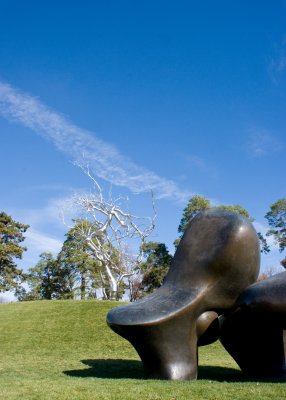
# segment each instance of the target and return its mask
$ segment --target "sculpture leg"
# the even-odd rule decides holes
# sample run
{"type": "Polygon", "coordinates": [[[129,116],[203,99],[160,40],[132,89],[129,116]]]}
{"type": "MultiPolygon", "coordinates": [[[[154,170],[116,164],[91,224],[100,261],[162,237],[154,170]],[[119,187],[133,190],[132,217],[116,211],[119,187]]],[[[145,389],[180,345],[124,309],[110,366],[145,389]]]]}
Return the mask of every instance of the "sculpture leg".
{"type": "Polygon", "coordinates": [[[177,320],[166,321],[159,324],[153,324],[142,326],[129,326],[122,329],[117,326],[112,328],[119,334],[131,342],[134,347],[137,351],[142,361],[146,377],[154,379],[166,379],[177,380],[196,379],[197,375],[197,343],[196,324],[191,325],[191,319],[185,317],[176,319],[177,320]]]}
{"type": "Polygon", "coordinates": [[[221,335],[220,339],[223,345],[238,364],[243,372],[248,375],[258,377],[286,377],[286,366],[285,362],[286,356],[286,331],[277,322],[262,314],[254,315],[256,313],[241,309],[224,319],[221,325],[221,335]]]}

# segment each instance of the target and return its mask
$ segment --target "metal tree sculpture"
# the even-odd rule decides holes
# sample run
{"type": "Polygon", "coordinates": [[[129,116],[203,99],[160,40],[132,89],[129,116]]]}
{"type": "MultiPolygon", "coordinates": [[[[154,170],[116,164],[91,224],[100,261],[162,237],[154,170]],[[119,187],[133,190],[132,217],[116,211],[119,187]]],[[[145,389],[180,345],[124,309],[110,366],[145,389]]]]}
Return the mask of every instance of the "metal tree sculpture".
{"type": "Polygon", "coordinates": [[[125,278],[129,278],[134,275],[136,266],[141,262],[142,256],[142,245],[154,229],[154,222],[156,215],[152,194],[152,203],[154,214],[152,218],[148,217],[140,217],[124,211],[122,203],[129,200],[121,196],[113,200],[109,194],[108,200],[104,197],[102,188],[96,180],[91,174],[88,167],[78,165],[91,180],[94,188],[93,193],[74,196],[74,202],[86,218],[93,223],[90,225],[82,224],[80,234],[84,237],[95,258],[99,261],[101,268],[100,274],[103,285],[108,280],[109,292],[109,296],[103,287],[104,297],[113,300],[117,299],[120,282],[125,278]],[[128,244],[137,240],[138,251],[134,254],[131,254],[128,244]]]}

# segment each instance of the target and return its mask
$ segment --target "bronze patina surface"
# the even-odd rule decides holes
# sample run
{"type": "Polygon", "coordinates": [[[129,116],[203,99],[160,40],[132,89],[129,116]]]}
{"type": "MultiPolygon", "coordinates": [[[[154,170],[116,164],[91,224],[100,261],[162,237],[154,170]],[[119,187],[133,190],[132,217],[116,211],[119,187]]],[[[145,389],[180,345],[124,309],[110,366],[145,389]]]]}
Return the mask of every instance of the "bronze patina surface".
{"type": "Polygon", "coordinates": [[[112,309],[107,316],[107,323],[114,331],[132,343],[142,360],[147,377],[152,378],[181,380],[186,379],[196,379],[198,357],[197,346],[207,344],[217,339],[218,335],[218,324],[217,315],[222,313],[234,306],[241,292],[258,278],[260,255],[258,237],[251,223],[245,218],[238,214],[217,209],[213,209],[198,214],[189,225],[179,244],[169,271],[162,286],[155,292],[139,301],[112,309]]]}
{"type": "Polygon", "coordinates": [[[248,287],[241,295],[237,302],[237,306],[234,311],[222,318],[221,329],[221,341],[226,349],[235,360],[245,374],[260,377],[286,377],[286,365],[285,361],[286,353],[286,272],[283,272],[264,281],[259,282],[248,287]]]}

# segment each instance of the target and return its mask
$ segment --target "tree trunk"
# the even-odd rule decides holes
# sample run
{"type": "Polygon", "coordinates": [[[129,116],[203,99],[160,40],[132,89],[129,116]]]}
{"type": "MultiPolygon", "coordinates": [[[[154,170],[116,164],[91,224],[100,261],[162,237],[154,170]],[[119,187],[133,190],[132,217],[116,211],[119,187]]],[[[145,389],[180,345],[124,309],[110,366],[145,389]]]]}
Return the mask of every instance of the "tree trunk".
{"type": "Polygon", "coordinates": [[[81,273],[81,300],[85,300],[86,290],[86,271],[85,271],[81,273]]]}
{"type": "Polygon", "coordinates": [[[105,264],[106,271],[109,278],[110,294],[110,300],[117,300],[118,286],[118,284],[116,280],[112,274],[110,269],[107,264],[106,266],[105,264]]]}
{"type": "Polygon", "coordinates": [[[51,272],[50,267],[47,267],[47,277],[46,294],[46,299],[51,300],[52,298],[51,281],[51,272]]]}

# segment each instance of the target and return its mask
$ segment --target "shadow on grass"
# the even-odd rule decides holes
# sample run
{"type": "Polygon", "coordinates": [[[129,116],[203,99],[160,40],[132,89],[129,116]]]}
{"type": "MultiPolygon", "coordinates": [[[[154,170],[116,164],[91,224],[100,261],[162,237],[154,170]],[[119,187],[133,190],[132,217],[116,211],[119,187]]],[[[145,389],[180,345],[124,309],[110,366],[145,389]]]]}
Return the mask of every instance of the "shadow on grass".
{"type": "Polygon", "coordinates": [[[142,363],[139,361],[134,360],[112,359],[96,359],[94,360],[81,360],[81,362],[90,367],[87,369],[74,370],[68,371],[64,371],[65,374],[70,376],[77,377],[85,378],[92,377],[100,378],[127,379],[145,379],[142,363]]]}
{"type": "Polygon", "coordinates": [[[223,367],[215,366],[199,366],[198,371],[198,380],[206,380],[222,382],[266,382],[273,383],[282,382],[286,382],[286,377],[258,377],[245,375],[239,370],[232,368],[223,367]]]}
{"type": "MultiPolygon", "coordinates": [[[[65,374],[69,376],[81,378],[92,378],[115,379],[146,379],[144,373],[143,367],[141,361],[118,359],[97,359],[93,360],[82,360],[81,362],[90,368],[76,370],[64,371],[65,374]]],[[[198,373],[198,380],[204,380],[222,382],[286,382],[286,378],[259,378],[247,376],[237,369],[217,366],[199,366],[198,373]]]]}

